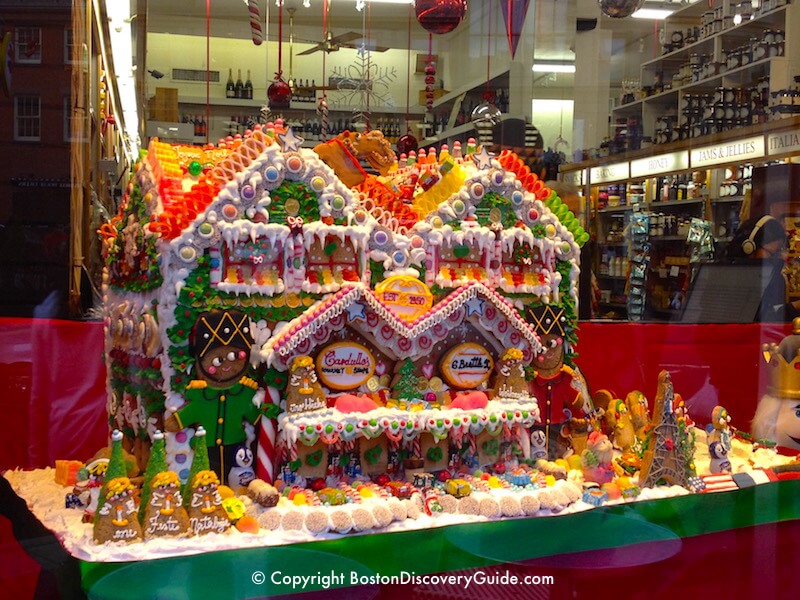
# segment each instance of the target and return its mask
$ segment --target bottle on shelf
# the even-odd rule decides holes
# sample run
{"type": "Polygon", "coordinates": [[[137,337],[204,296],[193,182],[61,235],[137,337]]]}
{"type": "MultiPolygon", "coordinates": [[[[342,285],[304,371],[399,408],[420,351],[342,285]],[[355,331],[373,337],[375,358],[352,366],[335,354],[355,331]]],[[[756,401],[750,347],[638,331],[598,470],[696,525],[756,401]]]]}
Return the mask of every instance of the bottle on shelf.
{"type": "Polygon", "coordinates": [[[243,88],[244,88],[241,77],[241,68],[238,71],[237,79],[235,85],[235,98],[243,98],[243,88]]]}
{"type": "Polygon", "coordinates": [[[248,68],[247,74],[247,78],[243,88],[244,92],[244,98],[249,99],[253,99],[253,86],[251,80],[250,71],[248,68]]]}
{"type": "Polygon", "coordinates": [[[232,76],[232,69],[229,69],[229,76],[226,85],[226,98],[236,98],[235,85],[232,76]]]}

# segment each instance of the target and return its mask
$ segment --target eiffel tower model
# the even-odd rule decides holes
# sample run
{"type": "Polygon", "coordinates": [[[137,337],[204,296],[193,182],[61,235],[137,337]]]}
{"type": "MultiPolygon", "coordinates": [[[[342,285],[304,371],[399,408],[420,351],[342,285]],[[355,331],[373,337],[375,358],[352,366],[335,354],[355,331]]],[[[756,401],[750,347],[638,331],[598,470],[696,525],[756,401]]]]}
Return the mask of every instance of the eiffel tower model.
{"type": "Polygon", "coordinates": [[[684,456],[682,452],[679,429],[676,415],[673,409],[674,391],[669,373],[665,370],[659,374],[657,392],[654,409],[653,420],[654,425],[650,435],[649,443],[642,460],[642,466],[639,476],[639,487],[655,487],[659,481],[665,481],[671,485],[680,485],[685,487],[688,483],[684,456]]]}

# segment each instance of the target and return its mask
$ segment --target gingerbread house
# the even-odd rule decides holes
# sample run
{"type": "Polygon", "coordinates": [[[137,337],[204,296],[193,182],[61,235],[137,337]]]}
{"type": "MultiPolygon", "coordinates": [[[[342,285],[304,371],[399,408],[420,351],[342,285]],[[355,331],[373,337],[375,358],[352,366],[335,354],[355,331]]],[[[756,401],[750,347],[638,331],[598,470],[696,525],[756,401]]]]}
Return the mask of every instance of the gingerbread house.
{"type": "MultiPolygon", "coordinates": [[[[187,404],[187,390],[196,375],[191,336],[199,316],[209,310],[237,309],[249,317],[254,345],[249,357],[252,377],[267,393],[267,401],[285,409],[291,360],[304,354],[313,360],[325,396],[312,412],[284,413],[279,419],[280,434],[268,440],[258,459],[269,480],[278,461],[295,474],[317,475],[330,465],[374,471],[413,457],[432,470],[454,459],[483,462],[493,455],[480,452],[511,445],[524,454],[523,430],[537,419],[536,399],[520,391],[513,400],[493,398],[460,408],[457,399],[474,392],[490,395],[495,365],[509,348],[520,350],[526,366],[542,348],[536,334],[521,315],[530,304],[559,303],[573,319],[576,293],[579,229],[560,218],[550,191],[535,188],[508,155],[445,156],[423,167],[427,181],[438,168],[440,181],[397,209],[421,211],[422,198],[430,208],[411,229],[397,226],[384,210],[370,213],[371,199],[346,187],[312,150],[303,149],[291,131],[259,129],[229,147],[203,149],[152,142],[141,161],[119,217],[104,233],[109,264],[105,281],[110,422],[126,434],[126,444],[145,459],[149,440],[167,417],[187,404]],[[375,404],[370,418],[336,409],[337,397],[362,393],[375,404]],[[334,376],[339,366],[319,362],[321,355],[335,361],[362,353],[368,363],[341,381],[334,376]],[[485,433],[503,436],[504,444],[482,444],[485,433]]],[[[185,480],[189,469],[191,428],[166,435],[170,466],[185,480]]],[[[410,176],[408,167],[395,169],[379,189],[410,176]]]]}

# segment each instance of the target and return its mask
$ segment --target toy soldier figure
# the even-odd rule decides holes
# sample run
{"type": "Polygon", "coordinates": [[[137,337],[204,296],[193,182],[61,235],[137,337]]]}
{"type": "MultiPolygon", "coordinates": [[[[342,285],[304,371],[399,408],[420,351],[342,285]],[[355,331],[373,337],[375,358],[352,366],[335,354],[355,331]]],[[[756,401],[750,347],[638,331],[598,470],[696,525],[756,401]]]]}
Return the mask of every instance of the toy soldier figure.
{"type": "Polygon", "coordinates": [[[256,423],[260,415],[259,405],[263,399],[263,391],[259,391],[255,381],[246,376],[253,339],[248,316],[237,310],[222,311],[217,310],[201,314],[195,326],[192,346],[196,359],[196,379],[188,384],[185,393],[186,403],[164,422],[168,431],[177,431],[187,426],[201,424],[207,431],[206,441],[210,466],[222,482],[228,471],[234,464],[234,453],[247,438],[246,423],[256,423]]]}

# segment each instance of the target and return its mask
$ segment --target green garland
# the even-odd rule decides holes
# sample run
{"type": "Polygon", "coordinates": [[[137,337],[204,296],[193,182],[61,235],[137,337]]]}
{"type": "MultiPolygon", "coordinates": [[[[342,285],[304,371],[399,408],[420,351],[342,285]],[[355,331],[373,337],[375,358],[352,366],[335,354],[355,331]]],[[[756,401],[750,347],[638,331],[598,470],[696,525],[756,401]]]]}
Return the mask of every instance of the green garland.
{"type": "Polygon", "coordinates": [[[306,455],[305,460],[306,464],[312,467],[316,467],[320,464],[322,457],[322,451],[323,450],[319,449],[306,455]]]}
{"type": "Polygon", "coordinates": [[[384,280],[385,276],[385,269],[382,261],[376,261],[369,258],[370,278],[370,287],[374,289],[378,284],[384,280]]]}
{"type": "Polygon", "coordinates": [[[489,219],[489,215],[492,209],[496,208],[500,211],[503,228],[507,229],[515,226],[519,219],[514,210],[510,200],[494,192],[489,191],[483,197],[478,208],[476,210],[476,217],[480,225],[484,226],[488,226],[492,223],[489,219]]]}
{"type": "Polygon", "coordinates": [[[319,202],[317,195],[302,182],[284,180],[279,187],[270,192],[271,202],[269,207],[270,217],[270,222],[285,224],[287,215],[284,204],[290,199],[296,199],[299,204],[298,216],[302,217],[305,222],[320,221],[319,202]]]}
{"type": "Polygon", "coordinates": [[[443,450],[438,446],[433,446],[428,449],[426,456],[427,459],[432,462],[437,462],[443,459],[443,450]]]}

